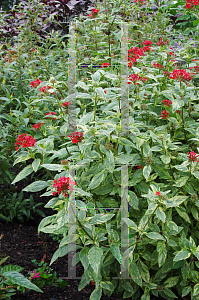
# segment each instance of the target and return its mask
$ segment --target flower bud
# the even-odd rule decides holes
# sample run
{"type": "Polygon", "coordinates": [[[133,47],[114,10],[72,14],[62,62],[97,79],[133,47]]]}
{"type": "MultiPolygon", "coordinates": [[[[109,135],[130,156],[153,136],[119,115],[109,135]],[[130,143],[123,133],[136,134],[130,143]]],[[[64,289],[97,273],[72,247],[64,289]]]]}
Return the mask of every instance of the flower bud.
{"type": "Polygon", "coordinates": [[[56,83],[57,82],[55,78],[53,77],[51,77],[49,81],[51,83],[56,83]]]}

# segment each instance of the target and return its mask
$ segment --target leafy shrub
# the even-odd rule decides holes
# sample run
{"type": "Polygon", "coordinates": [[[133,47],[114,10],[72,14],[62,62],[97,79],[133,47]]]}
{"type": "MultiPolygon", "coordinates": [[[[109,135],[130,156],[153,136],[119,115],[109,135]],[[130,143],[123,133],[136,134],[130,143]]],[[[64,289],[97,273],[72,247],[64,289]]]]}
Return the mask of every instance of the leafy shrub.
{"type": "MultiPolygon", "coordinates": [[[[71,74],[65,75],[62,65],[68,65],[70,70],[74,70],[74,61],[60,63],[60,69],[55,70],[51,62],[52,54],[45,47],[42,53],[37,53],[45,70],[30,80],[31,87],[25,100],[36,124],[33,131],[32,123],[19,127],[16,143],[15,164],[26,161],[27,165],[17,176],[12,183],[16,183],[24,178],[41,170],[46,170],[48,177],[42,177],[28,185],[24,190],[28,192],[47,191],[42,195],[53,197],[44,207],[55,209],[55,214],[42,220],[37,231],[51,234],[62,235],[59,247],[52,257],[51,263],[70,252],[75,243],[78,251],[73,258],[73,266],[80,261],[85,269],[78,288],[82,289],[91,282],[95,282],[95,289],[90,296],[91,300],[101,298],[102,292],[109,297],[114,293],[127,298],[148,300],[152,294],[169,300],[176,298],[176,291],[183,297],[191,293],[191,297],[197,299],[199,293],[198,284],[199,234],[194,228],[198,228],[198,182],[199,176],[198,163],[198,119],[199,115],[198,98],[198,89],[194,81],[198,76],[198,49],[193,47],[197,40],[189,40],[185,34],[180,48],[170,39],[172,32],[166,26],[168,18],[159,11],[146,22],[139,19],[139,14],[145,9],[139,2],[125,3],[118,1],[110,1],[105,11],[101,2],[85,17],[81,17],[76,26],[76,47],[77,85],[71,74]],[[128,29],[129,38],[127,47],[121,22],[128,16],[128,11],[133,12],[138,16],[136,21],[129,16],[130,25],[128,29]],[[124,75],[120,64],[121,50],[126,49],[129,75],[124,75]],[[123,86],[128,90],[128,106],[121,96],[120,91],[123,86]],[[76,105],[75,119],[70,120],[75,105],[76,105]],[[122,275],[129,273],[130,277],[126,276],[120,277],[120,266],[122,266],[122,275]],[[124,121],[129,125],[124,135],[124,121]],[[76,89],[76,102],[75,104],[72,95],[76,89]],[[120,111],[123,117],[120,123],[120,111]],[[77,234],[73,231],[76,225],[77,234]],[[66,80],[71,84],[67,87],[66,80]]],[[[71,56],[75,53],[75,48],[67,50],[71,56]]],[[[146,6],[150,9],[150,0],[146,6]]],[[[62,49],[57,42],[57,49],[62,49]]]]}

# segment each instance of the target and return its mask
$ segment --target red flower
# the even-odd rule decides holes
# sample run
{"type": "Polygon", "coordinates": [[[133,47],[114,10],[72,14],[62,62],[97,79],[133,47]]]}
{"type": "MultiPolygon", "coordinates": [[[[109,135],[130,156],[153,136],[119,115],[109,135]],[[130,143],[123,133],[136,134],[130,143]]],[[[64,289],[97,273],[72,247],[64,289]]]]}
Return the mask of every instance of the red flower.
{"type": "Polygon", "coordinates": [[[105,67],[109,67],[111,65],[108,63],[102,63],[101,66],[101,68],[105,67]]]}
{"type": "Polygon", "coordinates": [[[72,103],[70,102],[65,102],[62,104],[65,108],[65,106],[68,106],[72,103]]]}
{"type": "MultiPolygon", "coordinates": [[[[147,46],[143,47],[143,50],[144,52],[149,51],[151,50],[151,47],[147,46]]],[[[152,50],[152,51],[153,51],[154,50],[152,50]]]]}
{"type": "Polygon", "coordinates": [[[41,129],[41,126],[45,123],[38,123],[36,124],[35,124],[32,126],[34,131],[38,130],[36,129],[41,129]]]}
{"type": "Polygon", "coordinates": [[[140,169],[144,168],[140,165],[136,167],[138,168],[136,169],[140,169]]]}
{"type": "Polygon", "coordinates": [[[92,13],[86,16],[91,16],[93,18],[98,14],[99,10],[100,9],[92,9],[92,13]]]}
{"type": "Polygon", "coordinates": [[[191,78],[190,73],[185,71],[186,70],[181,69],[177,69],[173,71],[170,76],[171,79],[177,79],[179,82],[179,80],[183,81],[187,81],[191,80],[191,78]]]}
{"type": "Polygon", "coordinates": [[[176,110],[177,113],[180,114],[180,110],[176,110]]]}
{"type": "Polygon", "coordinates": [[[91,285],[95,285],[95,282],[93,281],[91,281],[91,285]]]}
{"type": "Polygon", "coordinates": [[[191,153],[187,152],[188,154],[188,156],[187,156],[189,160],[190,161],[195,162],[193,161],[197,161],[197,158],[199,155],[198,155],[193,151],[189,152],[191,153]]]}
{"type": "Polygon", "coordinates": [[[81,132],[75,132],[70,135],[67,136],[70,137],[72,141],[72,143],[75,143],[76,144],[83,139],[85,139],[83,137],[83,133],[81,132]]]}
{"type": "Polygon", "coordinates": [[[165,44],[169,43],[168,39],[165,43],[161,37],[160,40],[158,43],[155,44],[158,46],[163,45],[167,45],[165,44]]]}
{"type": "Polygon", "coordinates": [[[105,89],[104,92],[105,93],[106,93],[105,89]]]}
{"type": "Polygon", "coordinates": [[[160,196],[161,192],[160,194],[160,191],[156,191],[156,194],[154,195],[160,196]]]}
{"type": "Polygon", "coordinates": [[[147,80],[147,78],[142,78],[140,75],[136,74],[131,74],[130,79],[129,77],[130,82],[127,83],[130,84],[133,82],[136,86],[137,85],[139,84],[139,82],[136,82],[142,80],[143,82],[147,80]]]}
{"type": "Polygon", "coordinates": [[[19,148],[18,145],[20,145],[25,148],[28,147],[35,146],[36,142],[36,140],[31,136],[26,135],[28,134],[22,134],[17,137],[17,142],[15,143],[16,149],[17,152],[19,148]]]}
{"type": "Polygon", "coordinates": [[[43,82],[39,79],[36,80],[31,82],[31,87],[35,88],[39,86],[41,82],[42,83],[43,82]]]}
{"type": "Polygon", "coordinates": [[[149,40],[147,40],[142,43],[146,46],[154,44],[149,40]]]}
{"type": "MultiPolygon", "coordinates": [[[[46,94],[49,89],[51,89],[51,87],[49,86],[45,87],[47,86],[45,86],[39,89],[39,90],[46,94]]],[[[55,94],[54,91],[53,94],[55,94]]]]}
{"type": "Polygon", "coordinates": [[[169,112],[165,110],[163,111],[162,111],[160,116],[162,120],[163,119],[167,119],[168,115],[169,117],[169,112]]]}
{"type": "MultiPolygon", "coordinates": [[[[58,113],[54,112],[49,112],[51,113],[47,113],[46,116],[51,115],[56,115],[58,113]]],[[[56,118],[52,118],[55,119],[56,121],[56,118]]],[[[48,117],[47,116],[47,118],[48,118],[48,117]]]]}
{"type": "MultiPolygon", "coordinates": [[[[72,185],[76,185],[76,182],[71,180],[69,177],[65,178],[67,177],[62,177],[57,180],[54,180],[54,184],[53,187],[56,188],[57,192],[60,195],[61,192],[66,198],[68,195],[68,190],[69,190],[73,191],[74,189],[72,185]]],[[[54,191],[53,195],[55,193],[54,191]]]]}
{"type": "Polygon", "coordinates": [[[153,65],[153,67],[162,68],[163,68],[165,67],[156,62],[154,62],[153,65]]]}
{"type": "Polygon", "coordinates": [[[194,9],[194,4],[195,6],[199,4],[199,1],[197,0],[186,0],[186,4],[185,8],[189,10],[190,8],[194,9]]]}
{"type": "Polygon", "coordinates": [[[170,107],[170,106],[172,103],[173,102],[167,99],[162,101],[161,101],[164,105],[170,107]]]}

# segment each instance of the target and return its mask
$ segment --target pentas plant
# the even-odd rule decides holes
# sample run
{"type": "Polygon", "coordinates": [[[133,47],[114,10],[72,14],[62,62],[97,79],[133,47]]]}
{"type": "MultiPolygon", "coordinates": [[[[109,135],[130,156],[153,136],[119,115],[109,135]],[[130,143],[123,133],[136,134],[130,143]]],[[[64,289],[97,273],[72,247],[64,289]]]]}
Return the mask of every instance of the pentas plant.
{"type": "Polygon", "coordinates": [[[31,147],[35,146],[36,142],[35,138],[31,137],[33,136],[29,136],[26,134],[22,134],[18,136],[17,141],[15,144],[16,148],[16,150],[17,152],[19,148],[22,148],[17,146],[22,146],[24,148],[31,147]]]}
{"type": "MultiPolygon", "coordinates": [[[[113,66],[113,62],[118,63],[117,51],[120,47],[120,39],[110,46],[112,30],[118,33],[118,22],[112,14],[108,6],[105,14],[101,5],[96,18],[87,18],[78,26],[81,33],[77,38],[77,65],[95,60],[95,69],[88,66],[77,71],[76,94],[76,119],[73,133],[69,133],[69,115],[63,113],[64,108],[62,104],[71,99],[68,90],[59,82],[54,83],[55,97],[44,94],[42,99],[38,100],[34,90],[27,92],[32,93],[29,104],[30,109],[38,121],[45,115],[45,111],[54,111],[54,114],[47,113],[52,119],[56,113],[56,122],[46,122],[44,138],[41,132],[37,132],[37,142],[34,147],[27,147],[17,152],[15,164],[27,161],[27,165],[18,175],[12,183],[16,183],[34,172],[46,169],[46,175],[27,186],[23,191],[36,192],[46,189],[43,195],[52,197],[44,207],[54,209],[54,214],[43,219],[39,225],[38,232],[59,234],[63,236],[51,260],[51,265],[57,258],[68,254],[71,243],[76,243],[77,252],[73,260],[74,266],[79,260],[85,269],[78,288],[82,289],[91,282],[96,286],[89,299],[100,299],[103,292],[108,298],[114,293],[120,297],[146,300],[150,299],[150,295],[170,299],[190,295],[193,299],[199,295],[198,282],[199,275],[198,268],[199,251],[198,216],[199,203],[198,192],[199,169],[198,162],[199,141],[198,124],[199,112],[197,91],[186,64],[179,69],[175,65],[177,61],[172,61],[172,55],[167,55],[172,44],[167,36],[157,39],[163,34],[156,17],[154,24],[150,21],[148,27],[156,24],[155,34],[151,28],[151,45],[142,31],[137,41],[129,29],[129,77],[132,83],[129,87],[129,116],[122,119],[129,120],[128,135],[121,134],[122,125],[120,112],[122,104],[120,100],[120,82],[121,76],[119,68],[113,66]],[[75,219],[73,224],[70,212],[72,195],[75,195],[75,219]],[[121,269],[125,269],[128,264],[129,279],[119,279],[121,269]],[[122,220],[123,212],[124,198],[128,200],[127,207],[128,214],[122,220]],[[126,226],[128,230],[126,241],[121,234],[121,229],[126,226]],[[68,224],[76,226],[76,234],[71,234],[68,224]],[[75,181],[71,173],[72,168],[76,168],[75,181]],[[151,48],[139,48],[143,41],[144,45],[151,48]],[[123,247],[130,254],[123,255],[123,247]],[[128,184],[128,194],[123,193],[128,184]],[[103,47],[102,41],[107,43],[107,47],[103,47]],[[153,67],[155,61],[159,68],[153,67]],[[143,83],[141,78],[148,78],[143,83]],[[105,65],[101,67],[103,61],[105,65]]],[[[50,73],[57,79],[62,76],[55,71],[50,73]]],[[[27,124],[27,134],[33,125],[27,124]]],[[[191,57],[191,50],[187,49],[187,55],[191,57]]],[[[50,87],[50,79],[44,84],[50,87]]],[[[192,62],[189,67],[194,67],[196,63],[192,62]]]]}

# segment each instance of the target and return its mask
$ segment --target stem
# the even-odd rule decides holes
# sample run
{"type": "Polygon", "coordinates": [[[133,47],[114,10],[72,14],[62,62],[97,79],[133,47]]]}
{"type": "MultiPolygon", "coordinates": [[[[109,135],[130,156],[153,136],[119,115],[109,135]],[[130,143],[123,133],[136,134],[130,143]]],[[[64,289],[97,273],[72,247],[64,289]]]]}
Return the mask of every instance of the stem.
{"type": "Polygon", "coordinates": [[[186,143],[188,143],[187,137],[185,129],[184,121],[183,110],[183,106],[182,108],[182,125],[185,139],[186,143]]]}

